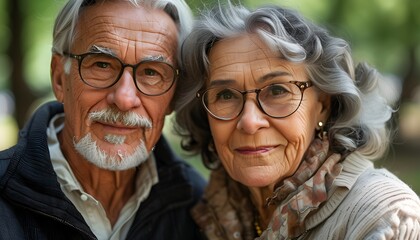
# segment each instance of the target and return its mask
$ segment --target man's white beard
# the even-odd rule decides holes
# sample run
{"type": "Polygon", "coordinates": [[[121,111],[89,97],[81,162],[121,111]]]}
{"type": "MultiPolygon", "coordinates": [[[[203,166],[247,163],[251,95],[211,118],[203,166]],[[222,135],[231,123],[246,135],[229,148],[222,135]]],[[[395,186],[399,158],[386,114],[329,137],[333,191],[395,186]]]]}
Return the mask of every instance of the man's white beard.
{"type": "Polygon", "coordinates": [[[142,163],[148,159],[149,155],[143,141],[141,141],[140,145],[136,147],[135,151],[130,155],[126,152],[120,151],[112,155],[107,153],[98,147],[96,142],[91,138],[91,134],[89,133],[81,139],[75,144],[75,148],[86,160],[100,168],[115,171],[125,170],[139,166],[142,163]]]}
{"type": "MultiPolygon", "coordinates": [[[[115,171],[125,170],[136,167],[147,160],[149,156],[149,154],[143,141],[140,138],[140,143],[131,155],[126,152],[120,150],[112,154],[108,153],[99,147],[96,141],[92,140],[91,133],[88,133],[77,142],[74,140],[74,146],[77,152],[83,156],[86,160],[100,168],[115,171]]],[[[90,113],[89,117],[93,121],[102,120],[100,121],[114,123],[119,122],[127,126],[134,127],[132,126],[138,127],[151,128],[152,126],[151,122],[147,119],[134,113],[125,113],[125,114],[113,109],[107,109],[97,112],[90,113]]],[[[125,141],[125,136],[119,135],[106,135],[104,140],[115,145],[122,145],[125,141]]]]}

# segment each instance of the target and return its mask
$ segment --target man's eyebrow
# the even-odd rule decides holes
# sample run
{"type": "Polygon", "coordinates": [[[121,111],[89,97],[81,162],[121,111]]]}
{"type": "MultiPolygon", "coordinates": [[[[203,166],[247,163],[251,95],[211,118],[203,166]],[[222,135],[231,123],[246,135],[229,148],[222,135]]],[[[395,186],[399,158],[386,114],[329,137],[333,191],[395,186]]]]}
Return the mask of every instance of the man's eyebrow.
{"type": "MultiPolygon", "coordinates": [[[[89,52],[94,53],[100,53],[110,55],[114,57],[118,58],[117,54],[111,49],[106,47],[95,45],[94,45],[90,48],[89,52]]],[[[173,63],[163,56],[161,55],[157,55],[153,56],[148,56],[144,57],[139,61],[156,61],[165,62],[173,65],[173,63]]]]}
{"type": "Polygon", "coordinates": [[[290,73],[282,71],[274,71],[276,72],[271,72],[263,76],[258,79],[258,82],[262,82],[261,83],[276,77],[289,76],[293,76],[290,73]]]}
{"type": "Polygon", "coordinates": [[[95,45],[94,45],[90,48],[89,52],[96,53],[102,53],[110,55],[115,57],[116,56],[115,52],[111,49],[106,47],[95,45]]]}
{"type": "Polygon", "coordinates": [[[147,56],[141,59],[143,61],[155,61],[168,62],[167,58],[163,57],[165,56],[159,55],[155,55],[157,56],[147,56]]]}

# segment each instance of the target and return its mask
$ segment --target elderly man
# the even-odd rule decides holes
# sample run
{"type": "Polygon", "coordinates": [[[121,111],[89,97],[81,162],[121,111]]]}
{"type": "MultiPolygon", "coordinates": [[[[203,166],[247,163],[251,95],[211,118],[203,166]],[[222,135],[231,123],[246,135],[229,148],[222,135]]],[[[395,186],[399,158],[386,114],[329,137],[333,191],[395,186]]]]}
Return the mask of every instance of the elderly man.
{"type": "Polygon", "coordinates": [[[170,113],[179,93],[175,91],[180,65],[178,58],[178,48],[190,29],[191,15],[189,8],[182,0],[147,0],[143,1],[103,0],[69,0],[57,17],[54,28],[51,68],[52,87],[58,102],[48,103],[38,109],[22,131],[17,145],[0,153],[0,239],[198,239],[198,231],[189,214],[190,209],[200,196],[205,183],[198,173],[177,158],[161,135],[165,116],[170,113]]]}

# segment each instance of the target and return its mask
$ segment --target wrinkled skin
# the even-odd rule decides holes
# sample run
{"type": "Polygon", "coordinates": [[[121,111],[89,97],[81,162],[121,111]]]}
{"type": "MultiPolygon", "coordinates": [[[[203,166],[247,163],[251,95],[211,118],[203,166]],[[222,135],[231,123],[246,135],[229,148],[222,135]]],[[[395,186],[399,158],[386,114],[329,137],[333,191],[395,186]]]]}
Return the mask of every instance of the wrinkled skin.
{"type": "MultiPolygon", "coordinates": [[[[243,112],[235,119],[227,121],[218,120],[208,114],[209,121],[217,152],[224,167],[232,178],[249,187],[253,196],[254,203],[262,208],[266,198],[272,194],[274,185],[286,177],[292,175],[298,167],[305,152],[313,139],[318,122],[326,120],[329,112],[329,98],[324,96],[313,86],[304,91],[303,99],[300,106],[296,112],[285,118],[275,119],[263,113],[258,106],[255,93],[247,94],[243,112]]],[[[260,88],[273,83],[293,81],[309,81],[303,64],[299,64],[288,62],[272,51],[254,34],[244,34],[237,37],[221,40],[214,45],[209,53],[210,67],[209,76],[206,86],[221,85],[235,88],[242,91],[260,88]],[[264,76],[274,72],[282,72],[281,76],[262,80],[264,76]]],[[[266,217],[264,213],[260,211],[261,217],[266,217]]]]}
{"type": "MultiPolygon", "coordinates": [[[[63,63],[68,59],[56,54],[52,57],[51,68],[52,85],[57,100],[64,103],[65,116],[65,127],[59,135],[60,144],[63,152],[77,178],[87,192],[91,192],[104,206],[112,223],[117,219],[120,210],[131,195],[134,187],[133,181],[136,169],[131,169],[124,171],[110,171],[99,168],[89,163],[76,152],[73,145],[73,141],[78,141],[89,132],[100,149],[109,154],[115,154],[119,151],[129,154],[143,141],[149,153],[161,135],[165,116],[171,112],[169,105],[174,92],[174,86],[165,94],[152,97],[144,95],[137,90],[133,81],[132,68],[125,68],[120,80],[110,88],[104,89],[95,89],[83,83],[79,77],[77,60],[72,59],[69,75],[65,73],[63,63]],[[149,129],[123,126],[119,123],[112,124],[89,120],[89,112],[105,109],[110,107],[122,112],[132,111],[151,120],[153,128],[149,129]],[[106,134],[124,135],[126,139],[123,144],[112,144],[104,140],[106,134]]],[[[70,52],[74,54],[80,54],[90,51],[94,45],[111,50],[120,59],[127,64],[135,64],[146,58],[162,56],[167,62],[176,67],[177,29],[172,19],[165,12],[158,10],[146,9],[142,7],[136,8],[126,2],[108,1],[87,7],[82,13],[76,29],[77,33],[75,40],[70,52]]]]}

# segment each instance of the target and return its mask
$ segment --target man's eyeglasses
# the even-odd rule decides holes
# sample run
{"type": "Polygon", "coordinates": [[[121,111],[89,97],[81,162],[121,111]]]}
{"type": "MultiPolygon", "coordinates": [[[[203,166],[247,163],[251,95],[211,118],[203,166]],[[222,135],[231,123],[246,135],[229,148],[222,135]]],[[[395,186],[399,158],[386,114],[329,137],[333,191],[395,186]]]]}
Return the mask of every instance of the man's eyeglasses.
{"type": "Polygon", "coordinates": [[[124,63],[118,58],[108,54],[102,53],[86,53],[78,55],[68,53],[64,53],[64,55],[78,60],[79,74],[82,81],[89,86],[100,89],[109,88],[118,82],[126,67],[131,67],[133,70],[133,79],[138,90],[146,95],[153,96],[161,95],[167,92],[173,85],[178,75],[178,70],[166,62],[155,60],[145,60],[133,65],[124,63]]]}
{"type": "Polygon", "coordinates": [[[245,101],[246,100],[245,95],[249,93],[256,93],[256,98],[260,109],[269,116],[275,118],[282,118],[292,115],[299,107],[303,97],[303,91],[313,85],[310,81],[303,82],[295,81],[289,81],[291,82],[271,84],[260,89],[257,89],[242,91],[232,88],[220,87],[213,87],[208,89],[201,93],[197,93],[196,96],[202,100],[202,104],[210,115],[219,120],[232,120],[239,116],[243,110],[245,101]]]}

